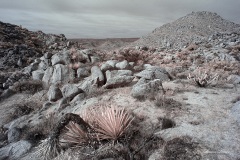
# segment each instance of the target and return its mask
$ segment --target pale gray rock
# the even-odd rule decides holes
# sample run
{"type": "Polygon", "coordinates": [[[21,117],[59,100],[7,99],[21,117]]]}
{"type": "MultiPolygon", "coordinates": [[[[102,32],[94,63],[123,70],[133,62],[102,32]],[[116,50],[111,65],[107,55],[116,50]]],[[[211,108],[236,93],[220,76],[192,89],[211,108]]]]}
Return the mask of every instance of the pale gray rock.
{"type": "Polygon", "coordinates": [[[84,100],[85,96],[85,94],[83,93],[81,93],[77,95],[72,99],[71,104],[75,105],[79,103],[84,100]]]}
{"type": "Polygon", "coordinates": [[[20,159],[20,157],[24,155],[26,153],[31,149],[32,145],[31,143],[25,140],[20,140],[22,141],[19,141],[15,143],[11,143],[8,145],[0,149],[0,158],[1,160],[8,159],[15,160],[20,159]]]}
{"type": "Polygon", "coordinates": [[[107,88],[115,88],[125,86],[131,83],[135,77],[134,76],[130,76],[122,75],[124,76],[119,76],[113,77],[107,80],[107,83],[102,87],[107,88]]]}
{"type": "Polygon", "coordinates": [[[65,65],[60,64],[56,64],[54,67],[54,69],[51,80],[51,83],[65,83],[69,81],[70,80],[74,79],[74,73],[72,69],[65,65]]]}
{"type": "Polygon", "coordinates": [[[78,68],[77,71],[77,77],[80,78],[84,78],[89,76],[90,74],[89,70],[86,68],[78,68]]]}
{"type": "Polygon", "coordinates": [[[108,62],[107,60],[105,64],[107,64],[113,67],[114,68],[117,66],[115,65],[119,62],[116,60],[108,60],[108,62]]]}
{"type": "Polygon", "coordinates": [[[91,69],[91,78],[94,82],[94,84],[96,84],[100,86],[104,84],[105,79],[103,74],[101,70],[98,66],[93,66],[91,69]]]}
{"type": "Polygon", "coordinates": [[[49,66],[50,62],[49,64],[50,60],[46,59],[44,60],[43,60],[39,63],[38,68],[39,69],[46,70],[50,65],[49,66]]]}
{"type": "Polygon", "coordinates": [[[168,75],[169,75],[167,71],[163,68],[155,66],[151,67],[149,67],[142,71],[136,74],[136,77],[143,78],[150,80],[159,79],[162,81],[166,81],[170,80],[168,75]]]}
{"type": "Polygon", "coordinates": [[[50,67],[46,69],[44,73],[44,75],[42,79],[43,82],[47,84],[49,84],[51,81],[52,76],[54,69],[53,67],[50,67]]]}
{"type": "Polygon", "coordinates": [[[123,60],[125,61],[119,62],[116,64],[116,68],[124,70],[122,69],[129,69],[130,66],[127,60],[123,60]]]}
{"type": "Polygon", "coordinates": [[[50,52],[48,52],[44,54],[44,58],[49,59],[52,57],[52,53],[50,52]]]}
{"type": "Polygon", "coordinates": [[[78,88],[80,88],[86,93],[87,93],[91,92],[94,88],[93,83],[94,85],[94,80],[91,79],[91,77],[89,77],[85,78],[85,79],[82,83],[81,85],[80,83],[80,87],[78,88]]]}
{"type": "Polygon", "coordinates": [[[90,57],[91,63],[95,63],[100,61],[100,57],[94,56],[92,56],[90,57]]]}
{"type": "Polygon", "coordinates": [[[64,51],[59,53],[54,54],[51,58],[51,61],[52,65],[61,64],[65,65],[70,63],[70,56],[69,58],[70,52],[68,51],[64,51]]]}
{"type": "Polygon", "coordinates": [[[65,84],[62,88],[62,90],[61,88],[64,97],[68,97],[72,99],[73,98],[80,93],[83,93],[84,91],[76,86],[77,85],[71,84],[65,84]]]}
{"type": "Polygon", "coordinates": [[[44,71],[42,70],[35,70],[37,71],[33,71],[32,74],[32,79],[35,80],[42,80],[44,75],[44,71]]]}
{"type": "Polygon", "coordinates": [[[8,131],[8,141],[9,143],[16,142],[16,141],[20,140],[21,133],[21,129],[14,127],[12,129],[11,127],[8,131]]]}
{"type": "Polygon", "coordinates": [[[230,75],[227,79],[230,83],[237,84],[239,84],[240,82],[240,76],[238,75],[230,75]]]}
{"type": "Polygon", "coordinates": [[[135,98],[145,98],[151,94],[164,92],[163,91],[162,82],[160,79],[150,80],[149,80],[142,78],[133,86],[131,93],[131,95],[135,98]]]}
{"type": "Polygon", "coordinates": [[[106,77],[108,82],[109,80],[110,79],[114,77],[121,76],[132,76],[133,74],[134,73],[130,70],[117,70],[109,71],[110,70],[106,71],[106,77]]]}
{"type": "Polygon", "coordinates": [[[101,70],[104,72],[108,70],[113,70],[114,68],[114,67],[106,63],[105,63],[101,65],[101,70]]]}
{"type": "Polygon", "coordinates": [[[49,88],[47,95],[48,93],[48,97],[49,101],[56,101],[63,97],[61,90],[55,85],[51,85],[49,88]]]}

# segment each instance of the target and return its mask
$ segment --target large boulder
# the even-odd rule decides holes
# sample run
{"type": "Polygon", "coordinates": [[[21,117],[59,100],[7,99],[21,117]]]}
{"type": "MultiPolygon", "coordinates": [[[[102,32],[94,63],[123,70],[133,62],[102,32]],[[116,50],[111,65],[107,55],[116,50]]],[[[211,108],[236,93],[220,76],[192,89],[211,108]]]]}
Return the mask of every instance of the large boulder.
{"type": "Polygon", "coordinates": [[[109,71],[110,70],[106,71],[106,77],[107,81],[105,85],[102,87],[107,88],[114,88],[122,86],[125,86],[132,82],[133,78],[134,80],[133,72],[130,70],[117,70],[109,71]]]}
{"type": "Polygon", "coordinates": [[[153,67],[148,67],[144,70],[136,74],[135,76],[140,78],[144,78],[148,80],[160,79],[162,81],[166,81],[170,80],[168,72],[163,68],[155,66],[151,66],[153,67]]]}
{"type": "Polygon", "coordinates": [[[8,131],[8,141],[9,143],[16,142],[16,141],[20,140],[21,133],[21,129],[14,127],[12,129],[11,127],[8,131]]]}
{"type": "Polygon", "coordinates": [[[123,75],[125,76],[119,76],[113,77],[109,79],[108,79],[107,83],[102,87],[106,88],[115,88],[125,86],[131,83],[135,77],[133,76],[129,76],[123,75]]]}
{"type": "Polygon", "coordinates": [[[76,86],[77,85],[71,84],[67,84],[62,87],[62,92],[64,97],[69,97],[71,100],[73,98],[80,93],[84,93],[84,91],[76,86]]]}
{"type": "Polygon", "coordinates": [[[90,74],[89,70],[86,68],[78,68],[77,71],[77,77],[80,78],[84,78],[89,76],[90,74]]]}
{"type": "Polygon", "coordinates": [[[22,141],[19,141],[15,143],[11,143],[4,147],[0,149],[0,158],[1,160],[6,159],[14,159],[12,160],[20,159],[20,157],[26,153],[31,149],[32,145],[31,143],[25,140],[20,140],[22,141]]]}
{"type": "Polygon", "coordinates": [[[91,69],[91,78],[94,82],[94,84],[97,84],[99,86],[103,85],[105,81],[104,75],[103,74],[101,70],[98,66],[93,66],[91,69]]]}
{"type": "Polygon", "coordinates": [[[116,60],[109,60],[105,62],[105,63],[101,65],[101,70],[104,72],[108,70],[112,70],[116,68],[117,67],[115,67],[118,61],[116,60]]]}
{"type": "Polygon", "coordinates": [[[119,62],[116,64],[116,68],[121,69],[128,69],[130,66],[127,60],[123,60],[125,61],[119,62]]]}
{"type": "Polygon", "coordinates": [[[64,52],[60,52],[55,54],[51,57],[51,61],[52,65],[61,64],[66,65],[70,63],[70,56],[69,58],[70,52],[68,51],[62,51],[64,52]]]}
{"type": "Polygon", "coordinates": [[[149,96],[151,94],[155,94],[163,92],[162,81],[159,79],[152,80],[148,80],[144,78],[141,78],[133,87],[131,93],[131,95],[135,98],[145,98],[149,96]]]}
{"type": "Polygon", "coordinates": [[[48,93],[48,97],[49,101],[56,101],[63,97],[61,90],[55,85],[51,85],[49,89],[47,95],[48,93]]]}
{"type": "Polygon", "coordinates": [[[51,80],[54,69],[53,67],[50,67],[46,69],[44,73],[44,75],[42,79],[43,82],[47,84],[50,84],[51,82],[51,80]]]}
{"type": "Polygon", "coordinates": [[[106,77],[108,82],[109,80],[110,79],[114,77],[121,76],[132,76],[133,74],[134,73],[130,70],[117,70],[109,71],[110,70],[106,71],[106,77]]]}
{"type": "Polygon", "coordinates": [[[37,71],[33,71],[32,74],[32,79],[35,80],[42,80],[42,79],[44,75],[44,71],[42,70],[35,70],[37,71]]]}
{"type": "Polygon", "coordinates": [[[66,65],[58,64],[54,66],[53,75],[52,73],[51,83],[65,83],[69,81],[70,80],[74,79],[74,71],[66,65]]]}
{"type": "Polygon", "coordinates": [[[74,79],[74,73],[73,69],[70,68],[66,65],[58,64],[54,65],[56,66],[50,67],[44,72],[44,77],[43,75],[42,81],[46,83],[47,84],[48,84],[65,83],[69,81],[70,80],[74,79]]]}

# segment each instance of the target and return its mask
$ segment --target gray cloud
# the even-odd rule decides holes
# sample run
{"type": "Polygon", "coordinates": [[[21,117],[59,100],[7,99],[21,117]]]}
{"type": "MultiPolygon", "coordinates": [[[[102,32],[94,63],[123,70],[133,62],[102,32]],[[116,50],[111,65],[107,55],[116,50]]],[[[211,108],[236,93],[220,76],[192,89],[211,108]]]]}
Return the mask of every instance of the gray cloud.
{"type": "Polygon", "coordinates": [[[187,0],[137,0],[68,0],[70,1],[62,0],[18,0],[14,2],[7,0],[0,0],[0,21],[21,25],[31,30],[41,30],[47,33],[64,34],[69,38],[90,38],[125,37],[139,37],[150,32],[155,28],[167,23],[175,20],[193,11],[209,11],[216,12],[224,18],[239,24],[240,20],[238,16],[240,12],[239,8],[240,4],[240,0],[203,0],[199,1],[187,0]]]}

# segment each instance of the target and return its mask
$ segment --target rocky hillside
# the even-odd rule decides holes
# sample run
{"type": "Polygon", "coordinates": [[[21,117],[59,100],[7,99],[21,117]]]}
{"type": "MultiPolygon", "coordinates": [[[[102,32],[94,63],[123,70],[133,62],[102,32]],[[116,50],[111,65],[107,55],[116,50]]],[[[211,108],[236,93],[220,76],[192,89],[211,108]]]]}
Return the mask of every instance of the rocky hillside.
{"type": "Polygon", "coordinates": [[[170,24],[164,25],[145,38],[133,43],[131,47],[124,47],[113,50],[105,50],[109,46],[114,46],[117,41],[111,41],[101,44],[104,50],[83,48],[82,43],[67,41],[64,36],[51,35],[40,32],[31,32],[14,25],[2,23],[1,39],[2,65],[0,84],[1,89],[0,104],[0,159],[22,160],[63,159],[83,160],[90,159],[143,160],[194,160],[220,159],[233,160],[240,159],[240,127],[240,38],[239,25],[222,19],[214,13],[204,12],[196,12],[188,15],[170,24]],[[165,47],[160,45],[164,40],[169,45],[165,47]],[[11,65],[17,63],[15,69],[10,69],[11,65]],[[24,65],[20,65],[19,59],[23,59],[24,65]],[[143,46],[137,45],[144,42],[143,46]],[[211,24],[208,28],[205,24],[211,24]],[[32,52],[37,54],[31,56],[32,52]]]}
{"type": "Polygon", "coordinates": [[[180,49],[193,43],[196,44],[207,44],[211,40],[215,39],[219,39],[221,44],[221,39],[225,39],[225,37],[233,36],[229,40],[234,43],[239,37],[240,25],[226,20],[222,18],[215,13],[209,12],[202,11],[204,12],[193,12],[171,23],[166,24],[156,29],[149,34],[138,40],[134,45],[145,46],[149,46],[161,48],[176,49],[180,49]]]}
{"type": "Polygon", "coordinates": [[[0,22],[0,56],[1,54],[0,61],[0,66],[1,70],[7,70],[9,69],[14,71],[14,68],[21,68],[25,67],[31,63],[37,58],[42,56],[44,52],[52,51],[50,50],[53,49],[63,49],[66,39],[64,35],[60,35],[46,34],[40,31],[36,32],[33,32],[19,26],[14,25],[6,23],[0,22]],[[56,44],[59,43],[58,45],[56,44]]]}

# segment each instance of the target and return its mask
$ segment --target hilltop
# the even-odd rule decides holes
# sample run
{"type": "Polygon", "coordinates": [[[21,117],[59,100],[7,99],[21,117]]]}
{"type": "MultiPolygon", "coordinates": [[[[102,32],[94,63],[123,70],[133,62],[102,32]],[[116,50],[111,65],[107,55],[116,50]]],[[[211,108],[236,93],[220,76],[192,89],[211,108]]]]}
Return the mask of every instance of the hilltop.
{"type": "Polygon", "coordinates": [[[229,21],[224,19],[215,13],[203,11],[201,12],[193,12],[183,17],[178,19],[171,23],[165,24],[160,27],[155,29],[148,35],[144,36],[134,43],[134,45],[145,46],[149,46],[156,47],[160,48],[179,49],[183,48],[193,43],[198,44],[206,44],[210,38],[213,38],[217,36],[224,35],[230,35],[233,33],[239,33],[240,29],[240,25],[229,21]]]}

